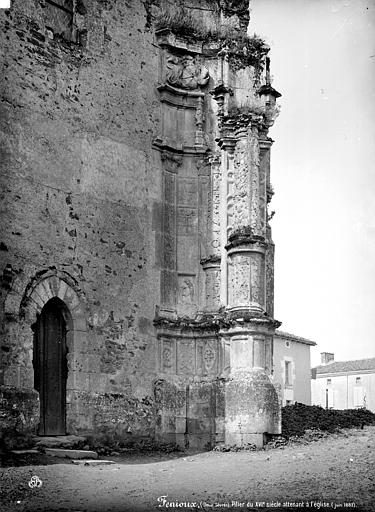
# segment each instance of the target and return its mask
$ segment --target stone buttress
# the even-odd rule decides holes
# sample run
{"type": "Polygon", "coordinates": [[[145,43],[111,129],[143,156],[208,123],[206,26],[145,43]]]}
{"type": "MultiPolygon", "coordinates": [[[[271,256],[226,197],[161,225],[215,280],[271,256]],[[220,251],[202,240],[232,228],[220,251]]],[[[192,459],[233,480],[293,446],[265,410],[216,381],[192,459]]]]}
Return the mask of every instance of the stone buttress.
{"type": "Polygon", "coordinates": [[[277,114],[275,102],[279,94],[270,86],[268,48],[258,37],[249,38],[246,34],[249,17],[246,2],[224,3],[217,11],[207,2],[206,11],[191,8],[190,15],[207,30],[206,37],[187,34],[160,23],[154,35],[160,54],[158,85],[161,107],[161,128],[153,147],[159,152],[163,167],[163,199],[161,297],[155,320],[158,332],[158,366],[160,378],[156,385],[155,393],[158,409],[157,431],[161,437],[187,446],[212,446],[220,441],[230,445],[263,444],[264,434],[281,433],[280,407],[276,391],[271,381],[272,368],[273,334],[280,323],[273,319],[273,271],[274,247],[268,222],[267,206],[273,194],[270,182],[270,150],[272,142],[267,133],[277,114]]]}

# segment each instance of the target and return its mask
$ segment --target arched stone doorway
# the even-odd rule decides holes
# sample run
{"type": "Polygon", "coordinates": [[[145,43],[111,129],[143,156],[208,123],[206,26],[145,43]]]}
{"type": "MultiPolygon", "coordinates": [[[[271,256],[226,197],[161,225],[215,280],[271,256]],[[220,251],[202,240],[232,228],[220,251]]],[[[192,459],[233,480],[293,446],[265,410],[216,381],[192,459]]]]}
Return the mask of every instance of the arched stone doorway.
{"type": "Polygon", "coordinates": [[[67,332],[71,331],[72,326],[71,316],[64,302],[55,296],[45,304],[34,326],[34,346],[33,355],[34,377],[34,387],[39,392],[40,400],[40,416],[39,435],[64,435],[66,431],[66,392],[68,371],[67,366],[67,332]]]}
{"type": "Polygon", "coordinates": [[[23,322],[29,326],[31,336],[29,348],[33,355],[32,377],[30,383],[37,391],[39,395],[38,406],[40,413],[40,425],[38,431],[40,435],[63,435],[69,433],[76,433],[77,417],[77,409],[74,396],[82,389],[82,379],[79,371],[85,363],[85,354],[87,346],[86,318],[87,314],[85,298],[76,281],[66,273],[55,269],[38,274],[29,284],[23,296],[19,309],[19,315],[23,322]],[[60,339],[61,346],[55,343],[60,339]],[[56,398],[52,405],[52,397],[56,398]],[[51,379],[56,376],[56,380],[51,379]]]}

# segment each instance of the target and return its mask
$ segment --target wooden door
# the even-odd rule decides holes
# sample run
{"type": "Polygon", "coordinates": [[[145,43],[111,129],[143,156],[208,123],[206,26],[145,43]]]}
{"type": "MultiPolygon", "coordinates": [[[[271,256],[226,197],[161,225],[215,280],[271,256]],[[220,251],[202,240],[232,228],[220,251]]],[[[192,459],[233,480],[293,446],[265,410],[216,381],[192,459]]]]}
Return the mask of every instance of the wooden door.
{"type": "Polygon", "coordinates": [[[65,411],[66,407],[66,380],[67,376],[66,353],[66,324],[62,312],[62,302],[58,299],[51,299],[44,307],[38,320],[36,327],[34,351],[34,364],[35,386],[40,395],[40,420],[39,435],[65,435],[66,431],[65,411]]]}

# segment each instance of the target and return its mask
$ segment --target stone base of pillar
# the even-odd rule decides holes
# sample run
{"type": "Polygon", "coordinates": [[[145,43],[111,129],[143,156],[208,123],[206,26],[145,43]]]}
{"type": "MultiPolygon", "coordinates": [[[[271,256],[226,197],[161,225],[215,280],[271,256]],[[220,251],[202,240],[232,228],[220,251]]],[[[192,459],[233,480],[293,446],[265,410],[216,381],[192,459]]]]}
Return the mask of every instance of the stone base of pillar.
{"type": "Polygon", "coordinates": [[[259,446],[263,446],[264,442],[265,434],[281,434],[281,412],[277,393],[267,374],[263,370],[253,369],[248,371],[241,371],[235,372],[227,378],[224,389],[225,411],[225,445],[231,445],[244,446],[249,443],[259,446]]]}
{"type": "Polygon", "coordinates": [[[227,432],[225,438],[225,446],[234,446],[243,447],[249,445],[254,445],[258,448],[264,447],[265,441],[265,434],[258,433],[258,434],[245,433],[233,432],[234,433],[227,432]]]}

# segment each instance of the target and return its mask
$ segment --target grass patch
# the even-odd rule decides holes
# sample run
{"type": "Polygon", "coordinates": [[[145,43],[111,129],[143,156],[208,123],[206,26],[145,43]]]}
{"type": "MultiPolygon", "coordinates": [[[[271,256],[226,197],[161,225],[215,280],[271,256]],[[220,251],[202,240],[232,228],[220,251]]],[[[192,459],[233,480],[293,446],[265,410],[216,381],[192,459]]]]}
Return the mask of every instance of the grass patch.
{"type": "Polygon", "coordinates": [[[189,10],[183,8],[177,9],[161,10],[154,23],[156,30],[169,29],[177,35],[192,40],[204,42],[220,42],[222,47],[226,47],[230,53],[236,53],[243,54],[256,61],[262,58],[268,51],[268,47],[263,39],[256,34],[250,37],[245,34],[236,26],[231,23],[221,23],[218,21],[210,26],[206,26],[203,22],[193,16],[189,10]]]}

